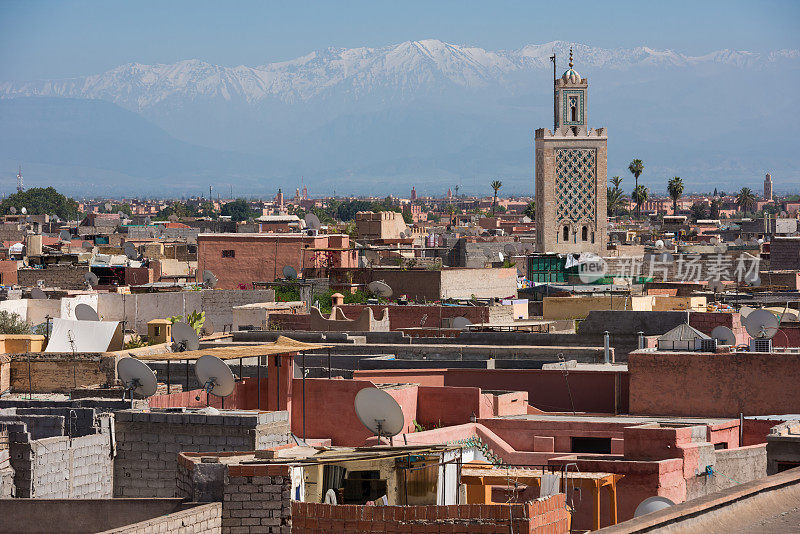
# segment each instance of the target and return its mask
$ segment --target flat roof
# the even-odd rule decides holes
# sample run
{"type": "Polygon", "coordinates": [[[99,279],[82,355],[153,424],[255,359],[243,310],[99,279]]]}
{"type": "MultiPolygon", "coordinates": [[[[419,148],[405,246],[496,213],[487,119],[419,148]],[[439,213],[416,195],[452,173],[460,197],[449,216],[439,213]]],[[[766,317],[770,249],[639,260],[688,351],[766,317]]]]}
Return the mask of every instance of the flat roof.
{"type": "Polygon", "coordinates": [[[520,415],[510,415],[496,417],[500,419],[513,419],[548,422],[577,422],[606,423],[629,424],[627,425],[654,423],[679,424],[688,424],[692,425],[697,424],[722,424],[732,421],[738,421],[738,418],[731,417],[731,418],[660,416],[614,415],[591,415],[549,414],[522,414],[520,415]]]}

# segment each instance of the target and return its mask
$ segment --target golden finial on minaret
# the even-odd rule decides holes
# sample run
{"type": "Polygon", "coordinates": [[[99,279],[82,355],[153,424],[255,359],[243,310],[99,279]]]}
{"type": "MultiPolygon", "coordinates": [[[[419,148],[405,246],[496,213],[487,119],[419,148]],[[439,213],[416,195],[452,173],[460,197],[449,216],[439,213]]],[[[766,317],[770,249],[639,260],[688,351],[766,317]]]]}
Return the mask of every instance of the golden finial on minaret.
{"type": "Polygon", "coordinates": [[[570,50],[569,65],[570,69],[572,69],[574,65],[573,60],[573,51],[571,46],[570,50]]]}

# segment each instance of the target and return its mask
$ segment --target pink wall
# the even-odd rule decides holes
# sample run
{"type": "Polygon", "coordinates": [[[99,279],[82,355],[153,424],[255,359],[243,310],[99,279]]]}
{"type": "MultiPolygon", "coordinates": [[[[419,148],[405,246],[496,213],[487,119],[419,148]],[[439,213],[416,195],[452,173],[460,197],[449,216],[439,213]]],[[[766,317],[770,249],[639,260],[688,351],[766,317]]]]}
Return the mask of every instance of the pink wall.
{"type": "Polygon", "coordinates": [[[436,369],[414,370],[399,369],[397,370],[360,370],[354,371],[353,378],[360,380],[369,380],[376,384],[391,383],[413,383],[426,386],[445,386],[445,376],[449,370],[445,369],[436,369]]]}
{"type": "MultiPolygon", "coordinates": [[[[450,306],[428,305],[389,305],[390,329],[394,331],[401,328],[424,327],[440,328],[441,324],[440,318],[466,317],[473,323],[487,322],[489,319],[487,306],[450,306]]],[[[357,317],[367,305],[357,304],[346,304],[341,307],[347,317],[357,317]]],[[[387,305],[370,305],[374,313],[379,313],[387,305]]]]}

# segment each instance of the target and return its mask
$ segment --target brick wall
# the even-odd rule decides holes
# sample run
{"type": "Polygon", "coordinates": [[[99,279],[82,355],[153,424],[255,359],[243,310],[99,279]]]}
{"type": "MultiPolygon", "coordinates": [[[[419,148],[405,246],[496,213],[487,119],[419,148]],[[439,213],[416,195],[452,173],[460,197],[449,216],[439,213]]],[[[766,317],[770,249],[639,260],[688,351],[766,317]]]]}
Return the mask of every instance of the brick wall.
{"type": "Polygon", "coordinates": [[[112,422],[111,416],[101,416],[101,423],[96,433],[78,437],[58,436],[34,440],[23,423],[17,423],[13,431],[9,431],[11,462],[14,472],[15,496],[26,498],[68,498],[73,499],[110,498],[112,493],[112,463],[110,430],[112,422]]]}
{"type": "Polygon", "coordinates": [[[89,270],[89,266],[49,266],[45,269],[19,269],[17,275],[19,285],[26,287],[31,287],[36,286],[38,280],[44,280],[45,287],[58,287],[64,289],[82,290],[86,288],[84,277],[89,270]]]}
{"type": "Polygon", "coordinates": [[[183,454],[179,456],[179,465],[178,484],[181,489],[179,496],[201,500],[222,500],[222,534],[270,533],[275,534],[289,534],[292,520],[291,491],[291,480],[288,466],[268,465],[228,465],[220,463],[216,458],[208,458],[212,463],[196,463],[183,454]]]}
{"type": "Polygon", "coordinates": [[[800,238],[796,237],[776,237],[770,243],[770,270],[795,270],[799,268],[800,264],[800,238]]]}
{"type": "Polygon", "coordinates": [[[690,316],[689,325],[710,336],[713,330],[718,326],[724,326],[730,328],[734,333],[738,344],[748,343],[749,337],[741,322],[740,313],[710,312],[690,312],[690,316]]]}
{"type": "Polygon", "coordinates": [[[539,499],[522,504],[508,504],[431,506],[380,506],[336,505],[296,502],[292,502],[292,534],[305,534],[333,532],[350,532],[354,533],[385,532],[465,533],[473,534],[488,533],[564,534],[570,532],[570,516],[566,508],[565,494],[557,494],[547,498],[539,499]]]}
{"type": "Polygon", "coordinates": [[[148,534],[167,533],[190,534],[221,534],[221,503],[208,503],[200,505],[196,505],[184,510],[126,526],[105,531],[100,534],[148,534]]]}
{"type": "Polygon", "coordinates": [[[165,413],[125,410],[116,413],[117,456],[114,463],[114,497],[172,497],[176,495],[177,459],[178,452],[216,452],[249,450],[288,443],[288,414],[284,412],[271,412],[236,415],[224,412],[219,415],[207,415],[196,413],[165,413]]]}

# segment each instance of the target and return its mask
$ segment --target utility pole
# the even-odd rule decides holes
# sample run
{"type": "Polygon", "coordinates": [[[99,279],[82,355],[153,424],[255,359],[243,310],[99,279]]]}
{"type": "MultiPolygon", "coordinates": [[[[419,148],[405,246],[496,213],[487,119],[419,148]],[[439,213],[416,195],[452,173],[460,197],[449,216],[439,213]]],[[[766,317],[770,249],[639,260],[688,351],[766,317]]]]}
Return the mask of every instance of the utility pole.
{"type": "Polygon", "coordinates": [[[21,166],[18,167],[17,184],[17,189],[18,193],[20,193],[24,190],[23,183],[23,177],[21,171],[21,166]]]}
{"type": "Polygon", "coordinates": [[[550,58],[553,65],[553,94],[554,116],[554,134],[557,127],[557,92],[556,85],[557,79],[556,56],[555,51],[550,58]]]}

